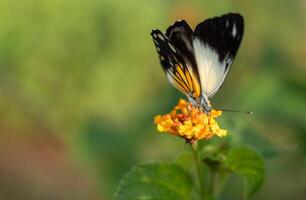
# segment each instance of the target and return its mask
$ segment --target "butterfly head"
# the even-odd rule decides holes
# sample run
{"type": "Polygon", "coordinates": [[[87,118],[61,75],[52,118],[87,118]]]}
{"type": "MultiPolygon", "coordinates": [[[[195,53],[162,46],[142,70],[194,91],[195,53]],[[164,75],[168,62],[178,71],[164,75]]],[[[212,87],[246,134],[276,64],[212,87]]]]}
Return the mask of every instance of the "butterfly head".
{"type": "Polygon", "coordinates": [[[206,98],[197,98],[193,96],[188,96],[188,99],[191,104],[196,108],[197,108],[202,112],[203,112],[207,114],[211,114],[210,113],[212,109],[212,107],[209,100],[206,98]]]}
{"type": "Polygon", "coordinates": [[[201,111],[206,113],[209,114],[211,112],[212,108],[212,107],[208,99],[206,100],[203,98],[202,97],[201,108],[200,106],[201,111]]]}

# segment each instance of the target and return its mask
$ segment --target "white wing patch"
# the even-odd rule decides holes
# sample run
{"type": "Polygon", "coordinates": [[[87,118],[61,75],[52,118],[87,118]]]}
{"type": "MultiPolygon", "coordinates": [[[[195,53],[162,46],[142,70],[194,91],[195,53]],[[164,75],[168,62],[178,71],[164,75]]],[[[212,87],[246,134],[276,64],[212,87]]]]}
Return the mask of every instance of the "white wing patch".
{"type": "Polygon", "coordinates": [[[218,55],[216,51],[215,51],[207,45],[203,44],[199,39],[195,38],[193,41],[194,52],[200,78],[202,93],[204,93],[206,97],[210,98],[211,97],[216,93],[222,84],[226,75],[228,70],[224,70],[226,69],[226,65],[229,60],[230,59],[226,58],[225,57],[224,62],[220,63],[218,55]]]}
{"type": "Polygon", "coordinates": [[[232,36],[235,37],[237,33],[237,29],[235,24],[233,24],[232,36]]]}

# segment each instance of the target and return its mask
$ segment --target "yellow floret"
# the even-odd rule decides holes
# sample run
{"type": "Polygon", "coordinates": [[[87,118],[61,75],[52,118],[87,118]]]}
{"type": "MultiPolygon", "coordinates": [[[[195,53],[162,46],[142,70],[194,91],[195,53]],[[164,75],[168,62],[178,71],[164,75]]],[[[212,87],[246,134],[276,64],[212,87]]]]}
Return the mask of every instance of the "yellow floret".
{"type": "Polygon", "coordinates": [[[215,119],[216,118],[222,115],[222,111],[218,110],[213,110],[208,114],[201,112],[198,108],[194,108],[191,104],[182,99],[180,99],[178,103],[174,108],[169,114],[162,115],[158,115],[154,118],[154,122],[157,126],[157,130],[160,132],[166,132],[186,139],[186,141],[192,143],[200,139],[209,139],[215,135],[220,137],[227,136],[227,130],[221,129],[215,119]]]}

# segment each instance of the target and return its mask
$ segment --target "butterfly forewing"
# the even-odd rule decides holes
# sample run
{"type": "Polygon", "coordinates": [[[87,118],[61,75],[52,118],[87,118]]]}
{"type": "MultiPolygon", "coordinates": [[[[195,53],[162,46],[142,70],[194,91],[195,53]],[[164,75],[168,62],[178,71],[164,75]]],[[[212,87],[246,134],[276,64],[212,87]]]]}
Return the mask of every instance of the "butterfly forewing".
{"type": "Polygon", "coordinates": [[[201,84],[202,93],[208,97],[212,97],[218,90],[222,84],[240,45],[243,33],[244,28],[244,24],[242,16],[238,14],[230,13],[219,17],[208,19],[201,23],[196,26],[193,36],[193,44],[194,52],[201,84]]]}
{"type": "MultiPolygon", "coordinates": [[[[182,56],[185,62],[189,68],[194,71],[195,75],[198,75],[197,70],[196,62],[195,60],[192,41],[193,39],[193,31],[189,25],[183,20],[182,20],[175,22],[173,25],[169,26],[166,32],[166,35],[169,40],[173,46],[177,49],[182,56]]],[[[198,76],[197,79],[199,79],[198,76]]]]}
{"type": "Polygon", "coordinates": [[[195,62],[193,55],[191,53],[190,58],[184,54],[188,51],[185,41],[186,43],[188,39],[190,45],[191,43],[190,35],[186,37],[181,35],[180,31],[174,31],[176,32],[169,31],[170,41],[160,30],[154,29],[151,34],[157,50],[160,60],[162,66],[167,75],[169,82],[174,86],[182,92],[189,97],[195,98],[199,98],[201,94],[200,84],[198,79],[197,74],[192,67],[192,62],[195,62]],[[171,38],[175,42],[173,43],[171,42],[171,38]]]}

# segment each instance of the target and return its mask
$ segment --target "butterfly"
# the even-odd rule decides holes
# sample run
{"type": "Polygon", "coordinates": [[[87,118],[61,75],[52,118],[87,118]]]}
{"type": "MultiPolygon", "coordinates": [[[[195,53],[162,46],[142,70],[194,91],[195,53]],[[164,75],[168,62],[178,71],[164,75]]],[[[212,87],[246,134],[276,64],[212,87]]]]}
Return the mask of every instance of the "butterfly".
{"type": "Polygon", "coordinates": [[[197,25],[193,31],[186,21],[182,20],[177,21],[172,25],[168,27],[164,35],[159,29],[152,30],[151,34],[163,69],[166,74],[169,81],[173,86],[186,95],[189,101],[203,112],[209,113],[212,109],[209,99],[215,95],[221,86],[236,55],[242,39],[244,28],[244,21],[242,16],[237,13],[229,13],[224,15],[207,19],[197,25]]]}

